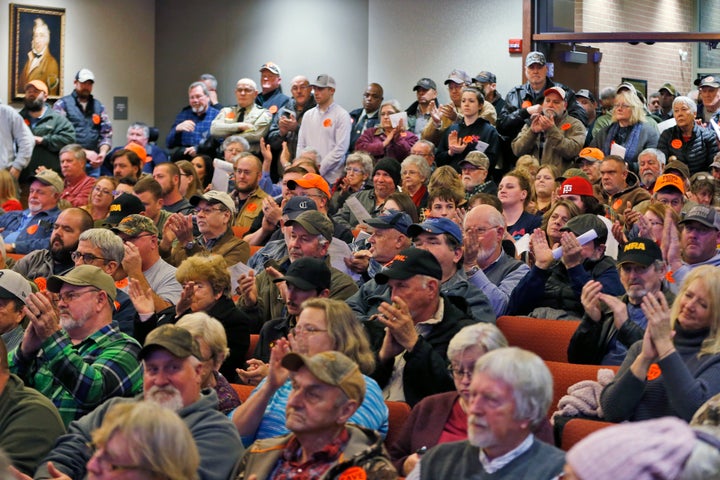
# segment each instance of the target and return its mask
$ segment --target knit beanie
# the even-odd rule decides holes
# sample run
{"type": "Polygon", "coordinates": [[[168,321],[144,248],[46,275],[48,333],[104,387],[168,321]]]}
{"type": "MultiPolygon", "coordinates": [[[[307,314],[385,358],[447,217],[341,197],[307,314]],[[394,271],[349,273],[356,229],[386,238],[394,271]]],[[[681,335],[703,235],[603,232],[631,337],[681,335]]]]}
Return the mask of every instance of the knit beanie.
{"type": "Polygon", "coordinates": [[[390,175],[394,182],[396,187],[399,187],[401,184],[401,170],[400,163],[396,160],[392,158],[387,157],[382,159],[377,162],[373,171],[373,175],[379,170],[383,170],[389,175],[390,175]]]}
{"type": "Polygon", "coordinates": [[[601,429],[591,434],[572,447],[566,455],[566,461],[577,475],[584,480],[601,480],[626,478],[636,480],[673,480],[680,474],[696,443],[696,437],[687,423],[677,417],[665,417],[659,419],[621,424],[601,429]]]}

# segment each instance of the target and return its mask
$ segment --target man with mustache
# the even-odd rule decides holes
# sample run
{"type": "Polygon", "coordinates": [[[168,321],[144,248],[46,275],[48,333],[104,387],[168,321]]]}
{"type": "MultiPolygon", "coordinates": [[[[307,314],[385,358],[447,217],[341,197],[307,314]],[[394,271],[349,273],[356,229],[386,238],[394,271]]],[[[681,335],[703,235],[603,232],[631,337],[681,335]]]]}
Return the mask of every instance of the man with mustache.
{"type": "Polygon", "coordinates": [[[166,139],[166,146],[172,152],[172,161],[183,159],[189,160],[196,155],[203,142],[207,140],[210,135],[211,122],[217,117],[219,110],[210,105],[209,92],[205,83],[198,81],[190,85],[188,91],[189,105],[185,107],[178,113],[166,139]]]}
{"type": "Polygon", "coordinates": [[[218,399],[214,389],[201,390],[202,356],[198,343],[187,330],[172,324],[166,324],[155,329],[147,337],[144,346],[138,355],[143,364],[143,395],[132,398],[114,398],[107,401],[85,416],[69,425],[67,434],[60,438],[52,452],[42,461],[35,478],[45,479],[54,478],[85,478],[87,463],[94,451],[86,446],[92,442],[91,433],[101,425],[108,411],[113,405],[124,402],[150,401],[177,412],[178,416],[186,423],[196,443],[200,457],[198,475],[201,480],[224,480],[228,478],[243,449],[237,430],[230,420],[217,410],[218,399]],[[68,477],[50,475],[52,470],[57,470],[68,477]]]}
{"type": "Polygon", "coordinates": [[[667,262],[671,270],[674,281],[671,285],[671,289],[675,292],[689,271],[701,265],[709,264],[720,267],[720,250],[716,247],[720,241],[720,214],[712,207],[701,205],[697,205],[690,209],[684,219],[679,222],[681,229],[678,243],[678,236],[674,231],[669,235],[668,244],[667,262]]]}
{"type": "Polygon", "coordinates": [[[635,342],[643,338],[647,320],[640,306],[643,298],[648,294],[663,291],[669,304],[673,303],[675,295],[663,289],[662,283],[666,269],[660,248],[654,241],[644,238],[638,238],[626,244],[619,254],[617,264],[621,280],[626,293],[619,297],[602,293],[602,285],[593,279],[582,288],[581,300],[585,312],[582,320],[571,340],[568,349],[568,358],[571,363],[613,365],[621,365],[628,348],[635,342]]]}
{"type": "Polygon", "coordinates": [[[468,410],[468,440],[441,444],[430,449],[406,478],[410,480],[445,478],[478,478],[551,480],[562,472],[564,464],[564,452],[539,440],[531,433],[546,417],[553,395],[551,373],[541,358],[534,353],[514,347],[493,350],[479,358],[475,365],[470,386],[471,401],[468,410]]]}
{"type": "Polygon", "coordinates": [[[78,248],[79,237],[81,233],[93,227],[93,221],[91,215],[83,209],[74,207],[63,210],[52,225],[52,233],[49,240],[49,248],[34,251],[24,256],[14,265],[13,270],[30,279],[41,277],[49,277],[53,275],[60,275],[75,266],[74,262],[70,255],[78,248]]]}
{"type": "Polygon", "coordinates": [[[142,374],[137,356],[141,348],[137,342],[111,325],[116,293],[116,288],[113,279],[99,268],[91,265],[83,265],[74,268],[64,276],[51,276],[47,282],[48,291],[28,294],[24,311],[29,322],[21,343],[10,355],[10,369],[29,386],[38,390],[53,401],[66,425],[84,415],[109,398],[117,396],[130,396],[140,392],[142,374]]]}

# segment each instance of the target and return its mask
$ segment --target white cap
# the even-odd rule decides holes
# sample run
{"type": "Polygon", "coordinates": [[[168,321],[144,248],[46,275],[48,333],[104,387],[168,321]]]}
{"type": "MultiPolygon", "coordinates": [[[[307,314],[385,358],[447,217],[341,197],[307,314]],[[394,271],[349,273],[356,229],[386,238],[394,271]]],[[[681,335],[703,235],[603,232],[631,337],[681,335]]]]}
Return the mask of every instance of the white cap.
{"type": "Polygon", "coordinates": [[[95,77],[92,71],[88,69],[84,68],[80,70],[76,74],[75,78],[76,80],[82,83],[87,81],[91,81],[93,82],[95,81],[95,77]]]}

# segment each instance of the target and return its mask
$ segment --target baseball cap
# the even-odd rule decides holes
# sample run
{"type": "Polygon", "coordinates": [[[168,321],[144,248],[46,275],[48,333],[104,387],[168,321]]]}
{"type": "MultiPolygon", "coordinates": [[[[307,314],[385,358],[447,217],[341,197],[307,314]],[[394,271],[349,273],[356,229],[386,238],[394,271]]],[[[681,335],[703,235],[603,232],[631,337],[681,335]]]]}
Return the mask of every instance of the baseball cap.
{"type": "Polygon", "coordinates": [[[663,169],[663,173],[672,173],[676,172],[680,174],[681,178],[686,179],[690,178],[690,173],[689,168],[686,164],[678,160],[672,160],[667,163],[663,169]]]}
{"type": "Polygon", "coordinates": [[[567,179],[574,177],[581,177],[589,181],[589,177],[587,175],[582,169],[576,167],[572,167],[565,170],[560,176],[556,177],[556,182],[563,182],[567,179]]]}
{"type": "Polygon", "coordinates": [[[426,275],[441,280],[442,276],[442,270],[440,264],[432,253],[414,247],[410,247],[401,251],[376,274],[374,278],[377,284],[386,284],[389,279],[407,279],[416,275],[426,275]]]}
{"type": "Polygon", "coordinates": [[[663,260],[661,248],[654,241],[646,238],[637,238],[632,241],[625,244],[625,245],[619,253],[617,263],[618,266],[624,263],[636,263],[646,267],[658,260],[663,260]]]}
{"type": "Polygon", "coordinates": [[[324,260],[310,257],[303,257],[291,263],[283,277],[273,279],[274,283],[284,281],[304,291],[330,289],[331,283],[331,272],[324,260]]]}
{"type": "Polygon", "coordinates": [[[58,193],[62,193],[64,189],[64,182],[58,173],[50,169],[46,169],[28,178],[32,181],[36,180],[46,185],[52,186],[58,193]]]}
{"type": "Polygon", "coordinates": [[[304,176],[296,180],[288,180],[287,185],[288,189],[293,190],[298,186],[306,189],[309,188],[316,188],[322,191],[326,195],[328,199],[332,197],[327,181],[320,175],[313,173],[306,173],[304,176]]]}
{"type": "Polygon", "coordinates": [[[92,71],[88,69],[84,68],[79,70],[76,74],[75,79],[76,80],[82,83],[87,81],[91,81],[93,82],[95,81],[95,77],[92,71]]]}
{"type": "Polygon", "coordinates": [[[695,84],[700,88],[707,86],[714,88],[720,88],[720,79],[713,76],[707,76],[701,79],[696,80],[695,84]]]}
{"type": "Polygon", "coordinates": [[[701,205],[696,205],[690,209],[684,218],[678,223],[681,224],[687,223],[693,221],[700,223],[710,228],[720,231],[720,214],[712,207],[701,205]]]}
{"type": "Polygon", "coordinates": [[[6,269],[2,269],[0,272],[0,298],[7,299],[18,300],[25,304],[26,298],[32,291],[29,281],[25,279],[22,275],[12,270],[6,269]]]}
{"type": "Polygon", "coordinates": [[[183,328],[173,324],[164,324],[151,331],[147,336],[144,345],[138,355],[138,359],[142,360],[152,351],[159,347],[165,349],[178,358],[185,358],[193,356],[201,360],[204,360],[197,342],[189,331],[183,328]]]}
{"type": "Polygon", "coordinates": [[[293,352],[284,356],[281,362],[282,366],[293,372],[297,371],[304,366],[319,380],[326,384],[340,388],[349,399],[362,403],[365,397],[366,386],[364,378],[357,364],[340,352],[334,351],[327,351],[311,356],[303,355],[293,352]]]}
{"type": "Polygon", "coordinates": [[[196,207],[202,199],[203,200],[212,204],[223,204],[234,216],[236,212],[235,204],[229,194],[225,192],[215,190],[211,190],[202,194],[195,194],[190,198],[189,202],[192,206],[196,207]]]}
{"type": "Polygon", "coordinates": [[[555,86],[545,90],[543,93],[544,96],[546,96],[550,93],[554,93],[558,94],[561,98],[561,99],[565,100],[566,96],[566,94],[565,90],[557,86],[555,86]]]}
{"type": "Polygon", "coordinates": [[[603,161],[605,156],[601,149],[590,147],[586,147],[581,150],[578,155],[577,161],[581,160],[585,160],[595,162],[603,161]]]}
{"type": "Polygon", "coordinates": [[[288,219],[294,219],[303,212],[313,210],[317,210],[316,202],[309,197],[303,196],[292,196],[285,204],[282,210],[282,215],[288,217],[288,219]]]}
{"type": "Polygon", "coordinates": [[[544,54],[538,51],[534,51],[529,53],[526,57],[525,62],[525,67],[528,67],[532,65],[537,63],[542,66],[546,65],[546,58],[544,54]]]}
{"type": "Polygon", "coordinates": [[[281,71],[280,67],[276,64],[272,62],[266,62],[261,66],[259,71],[262,72],[262,70],[267,70],[276,75],[281,75],[281,71]]]}
{"type": "Polygon", "coordinates": [[[78,265],[64,275],[54,275],[47,279],[47,290],[54,293],[58,293],[64,283],[75,286],[91,286],[99,289],[105,291],[113,302],[116,300],[117,290],[113,278],[98,267],[91,265],[78,265]]]}
{"type": "Polygon", "coordinates": [[[286,221],[285,226],[291,226],[296,224],[304,228],[309,233],[312,235],[321,235],[331,242],[333,235],[334,227],[330,219],[324,214],[316,210],[309,210],[304,212],[303,212],[294,219],[286,221]]]}
{"type": "Polygon", "coordinates": [[[575,95],[577,97],[581,97],[586,98],[592,102],[596,103],[596,99],[592,93],[588,90],[586,89],[582,89],[578,91],[577,91],[575,95]]]}
{"type": "Polygon", "coordinates": [[[413,88],[413,91],[416,91],[421,88],[424,89],[428,90],[432,89],[437,90],[437,88],[436,84],[432,79],[424,77],[419,80],[413,88]]]}
{"type": "Polygon", "coordinates": [[[158,229],[152,220],[148,217],[137,214],[130,214],[125,217],[114,227],[111,230],[116,233],[122,233],[131,237],[136,237],[144,233],[149,233],[154,235],[158,235],[158,229]]]}
{"type": "Polygon", "coordinates": [[[412,224],[412,219],[407,213],[394,210],[390,210],[390,213],[365,220],[365,224],[377,229],[394,229],[406,235],[408,234],[408,229],[412,224]]]}
{"type": "Polygon", "coordinates": [[[31,85],[37,89],[45,93],[45,95],[48,95],[49,90],[47,86],[43,81],[39,80],[32,80],[25,85],[25,89],[27,89],[27,86],[31,85]]]}
{"type": "Polygon", "coordinates": [[[711,169],[713,168],[720,169],[720,162],[716,161],[711,164],[709,168],[711,169]]]}
{"type": "Polygon", "coordinates": [[[665,90],[669,92],[671,95],[676,96],[677,94],[675,87],[670,83],[665,83],[657,90],[660,91],[665,90]]]}
{"type": "Polygon", "coordinates": [[[146,209],[138,197],[129,193],[123,193],[114,199],[109,208],[109,213],[105,223],[112,226],[116,226],[124,219],[130,215],[139,214],[146,209]]]}
{"type": "Polygon", "coordinates": [[[334,78],[326,74],[322,74],[317,77],[315,81],[311,83],[311,86],[315,86],[325,88],[325,87],[336,88],[336,83],[334,78]]]}
{"type": "Polygon", "coordinates": [[[453,221],[443,217],[436,218],[432,217],[427,219],[421,223],[411,225],[408,229],[408,235],[411,237],[415,237],[422,233],[441,234],[445,233],[449,234],[462,245],[463,241],[462,232],[459,226],[453,221]]]}
{"type": "Polygon", "coordinates": [[[451,82],[459,84],[468,84],[472,81],[470,77],[465,71],[457,69],[453,69],[450,73],[444,83],[446,85],[451,82]]]}
{"type": "Polygon", "coordinates": [[[474,83],[475,82],[480,83],[497,83],[495,74],[491,72],[487,71],[483,71],[479,73],[473,78],[474,83]]]}
{"type": "Polygon", "coordinates": [[[482,152],[477,151],[473,151],[468,154],[464,159],[460,161],[459,166],[461,169],[464,164],[470,164],[476,167],[486,169],[484,170],[489,170],[489,158],[482,152]]]}
{"type": "Polygon", "coordinates": [[[657,193],[661,189],[667,187],[673,187],[680,191],[683,195],[685,192],[685,188],[683,180],[677,175],[670,173],[668,174],[663,174],[658,177],[653,188],[653,193],[657,193]]]}
{"type": "Polygon", "coordinates": [[[616,94],[621,92],[624,90],[628,90],[634,94],[637,94],[637,91],[634,85],[628,82],[622,82],[616,89],[616,94]]]}
{"type": "Polygon", "coordinates": [[[587,196],[594,196],[593,187],[587,179],[578,176],[574,176],[566,179],[560,186],[560,196],[572,195],[587,196]]]}
{"type": "Polygon", "coordinates": [[[129,150],[136,154],[144,164],[148,162],[147,153],[145,147],[133,142],[129,142],[123,149],[129,150]]]}
{"type": "Polygon", "coordinates": [[[561,231],[569,231],[578,236],[579,236],[593,229],[597,234],[597,239],[600,243],[604,243],[607,240],[608,232],[606,225],[596,214],[581,214],[570,219],[561,229],[561,231]]]}

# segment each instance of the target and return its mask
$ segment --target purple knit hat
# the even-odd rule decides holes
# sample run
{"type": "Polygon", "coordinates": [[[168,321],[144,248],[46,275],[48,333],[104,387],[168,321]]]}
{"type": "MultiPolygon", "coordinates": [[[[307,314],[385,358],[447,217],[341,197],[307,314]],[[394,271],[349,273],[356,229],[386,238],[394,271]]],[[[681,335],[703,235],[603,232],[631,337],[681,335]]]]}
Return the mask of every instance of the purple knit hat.
{"type": "Polygon", "coordinates": [[[582,440],[570,449],[566,455],[566,461],[578,476],[584,480],[601,480],[626,478],[636,480],[671,480],[676,478],[682,470],[696,443],[696,437],[687,423],[676,417],[666,417],[658,419],[639,422],[626,423],[605,428],[595,432],[582,440]]]}

